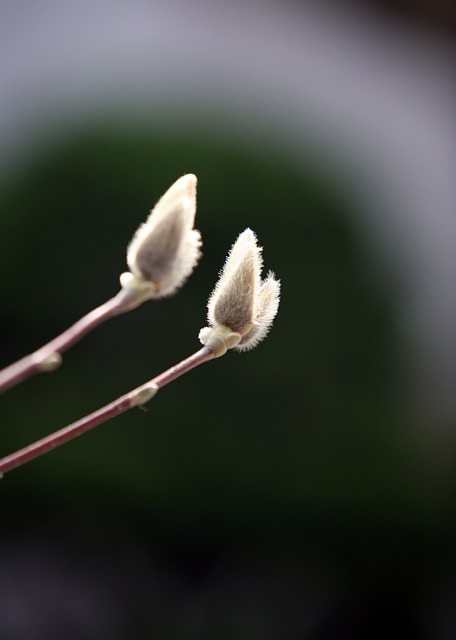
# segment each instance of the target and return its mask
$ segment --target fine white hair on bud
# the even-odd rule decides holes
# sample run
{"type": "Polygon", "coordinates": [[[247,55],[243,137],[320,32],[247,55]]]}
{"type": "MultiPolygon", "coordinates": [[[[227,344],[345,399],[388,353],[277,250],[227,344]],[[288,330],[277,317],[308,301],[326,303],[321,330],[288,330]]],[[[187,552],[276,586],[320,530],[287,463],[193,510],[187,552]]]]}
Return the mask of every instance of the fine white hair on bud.
{"type": "Polygon", "coordinates": [[[271,327],[278,310],[280,295],[280,281],[276,279],[274,274],[271,270],[266,278],[261,284],[257,298],[257,306],[255,322],[251,329],[243,336],[236,348],[240,351],[250,349],[254,347],[265,338],[271,327]]]}
{"type": "Polygon", "coordinates": [[[280,283],[271,271],[265,280],[261,280],[262,260],[262,249],[257,244],[256,236],[251,229],[247,229],[239,235],[229,253],[219,279],[208,301],[208,322],[210,326],[200,330],[199,338],[202,344],[213,347],[216,357],[222,355],[229,349],[233,348],[239,351],[250,349],[257,345],[267,334],[277,313],[280,295],[280,283]]]}
{"type": "Polygon", "coordinates": [[[196,211],[196,193],[197,177],[192,174],[187,174],[178,179],[166,192],[154,207],[146,221],[137,230],[127,249],[127,261],[130,271],[121,275],[120,280],[122,287],[136,291],[142,300],[167,296],[173,294],[185,281],[193,270],[200,256],[201,237],[199,232],[193,228],[196,211]]]}

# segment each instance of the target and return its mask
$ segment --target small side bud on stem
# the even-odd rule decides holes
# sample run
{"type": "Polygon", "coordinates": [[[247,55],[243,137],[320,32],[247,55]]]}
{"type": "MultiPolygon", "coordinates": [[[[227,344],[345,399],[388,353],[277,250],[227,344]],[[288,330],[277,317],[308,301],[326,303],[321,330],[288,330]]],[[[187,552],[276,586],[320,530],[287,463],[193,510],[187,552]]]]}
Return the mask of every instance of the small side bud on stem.
{"type": "Polygon", "coordinates": [[[42,372],[51,372],[56,370],[61,365],[62,361],[62,356],[57,352],[52,352],[54,353],[49,353],[49,355],[45,357],[37,363],[38,370],[42,372]]]}
{"type": "Polygon", "coordinates": [[[194,268],[200,256],[201,237],[198,231],[193,229],[196,210],[196,178],[192,173],[179,178],[162,197],[152,211],[145,223],[141,225],[131,241],[127,251],[127,262],[131,271],[122,274],[120,278],[121,288],[117,295],[90,312],[61,334],[41,348],[0,371],[0,394],[38,373],[54,371],[62,362],[61,354],[97,326],[112,317],[130,311],[149,299],[155,299],[173,294],[183,284],[194,268]]]}

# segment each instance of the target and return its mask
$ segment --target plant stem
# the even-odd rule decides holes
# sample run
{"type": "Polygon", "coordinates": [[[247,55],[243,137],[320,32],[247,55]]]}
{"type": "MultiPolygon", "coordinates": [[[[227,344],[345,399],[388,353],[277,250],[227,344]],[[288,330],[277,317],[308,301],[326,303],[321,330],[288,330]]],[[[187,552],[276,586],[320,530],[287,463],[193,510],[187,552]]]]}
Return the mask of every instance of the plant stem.
{"type": "Polygon", "coordinates": [[[130,310],[133,306],[135,293],[126,289],[121,289],[118,294],[100,306],[91,311],[61,334],[42,347],[0,371],[0,394],[15,386],[21,382],[39,373],[53,371],[61,364],[61,353],[67,350],[93,329],[110,318],[130,310]]]}
{"type": "Polygon", "coordinates": [[[189,371],[215,357],[212,347],[204,347],[192,355],[144,384],[134,389],[96,411],[65,427],[5,457],[0,459],[0,478],[7,472],[15,468],[19,467],[69,441],[77,437],[99,425],[134,407],[143,405],[151,399],[156,393],[160,389],[189,371]]]}

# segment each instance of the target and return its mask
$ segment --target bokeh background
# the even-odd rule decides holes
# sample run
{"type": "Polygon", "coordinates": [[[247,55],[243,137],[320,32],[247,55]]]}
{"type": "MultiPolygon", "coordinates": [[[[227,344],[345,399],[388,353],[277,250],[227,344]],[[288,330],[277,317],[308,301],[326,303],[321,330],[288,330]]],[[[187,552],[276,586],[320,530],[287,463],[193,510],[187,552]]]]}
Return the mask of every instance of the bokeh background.
{"type": "Polygon", "coordinates": [[[83,0],[77,2],[5,0],[0,4],[0,262],[1,266],[0,363],[5,365],[34,349],[116,292],[128,241],[158,197],[183,173],[195,172],[199,179],[197,226],[203,234],[204,257],[178,296],[142,307],[99,328],[68,353],[58,373],[34,378],[1,398],[1,456],[84,415],[167,368],[198,348],[197,334],[205,322],[205,304],[231,243],[247,225],[255,229],[264,248],[265,265],[282,279],[282,304],[269,338],[250,353],[229,355],[198,369],[161,391],[145,411],[133,411],[9,475],[0,482],[0,636],[1,640],[105,639],[337,640],[391,637],[447,640],[456,637],[455,453],[456,403],[456,253],[454,109],[454,9],[449,2],[318,2],[83,0]]]}

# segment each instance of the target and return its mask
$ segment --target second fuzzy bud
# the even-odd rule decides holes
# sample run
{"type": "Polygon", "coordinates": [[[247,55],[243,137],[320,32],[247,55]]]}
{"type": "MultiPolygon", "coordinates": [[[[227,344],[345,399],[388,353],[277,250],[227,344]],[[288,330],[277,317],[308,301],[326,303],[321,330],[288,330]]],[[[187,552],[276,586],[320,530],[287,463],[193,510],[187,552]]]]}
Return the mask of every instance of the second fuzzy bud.
{"type": "Polygon", "coordinates": [[[250,349],[257,345],[268,333],[278,309],[280,290],[280,283],[270,271],[266,279],[261,279],[262,262],[261,249],[257,244],[256,236],[250,228],[241,233],[231,249],[217,283],[208,301],[208,318],[209,326],[200,331],[199,338],[202,343],[213,348],[216,356],[221,356],[229,349],[234,348],[239,351],[250,349]]]}

